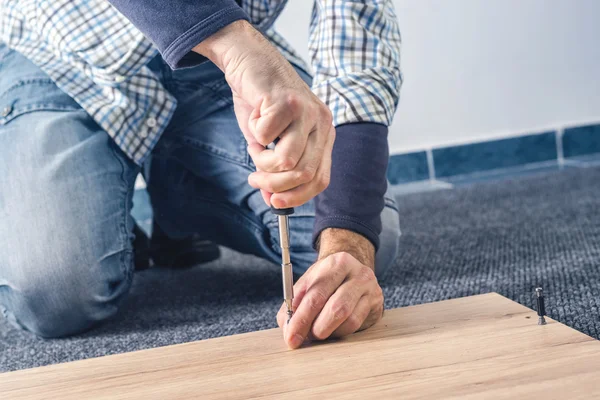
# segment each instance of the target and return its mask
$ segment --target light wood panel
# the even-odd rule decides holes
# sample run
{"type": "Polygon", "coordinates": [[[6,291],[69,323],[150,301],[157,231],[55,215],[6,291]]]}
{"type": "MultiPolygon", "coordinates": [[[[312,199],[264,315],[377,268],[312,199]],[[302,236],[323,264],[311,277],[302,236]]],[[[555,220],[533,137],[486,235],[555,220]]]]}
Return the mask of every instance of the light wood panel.
{"type": "Polygon", "coordinates": [[[283,342],[281,332],[276,329],[147,350],[9,373],[0,374],[0,399],[122,399],[129,398],[152,399],[361,399],[427,399],[450,398],[463,399],[535,397],[545,399],[561,398],[576,399],[600,398],[600,342],[550,319],[547,326],[538,326],[535,312],[497,294],[483,295],[386,311],[383,320],[371,329],[338,341],[311,344],[295,351],[288,350],[283,342]]]}

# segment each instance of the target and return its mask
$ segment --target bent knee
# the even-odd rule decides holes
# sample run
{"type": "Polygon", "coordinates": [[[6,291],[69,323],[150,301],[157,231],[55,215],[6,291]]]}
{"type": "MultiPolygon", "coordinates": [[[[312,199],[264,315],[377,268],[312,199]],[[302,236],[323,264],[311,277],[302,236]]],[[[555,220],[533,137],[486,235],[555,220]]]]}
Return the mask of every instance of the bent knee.
{"type": "Polygon", "coordinates": [[[8,285],[4,285],[0,291],[0,301],[10,321],[18,327],[44,338],[56,338],[74,335],[88,330],[116,313],[130,286],[131,280],[129,275],[117,274],[109,278],[100,271],[107,269],[122,270],[121,265],[117,265],[123,257],[121,253],[102,262],[83,266],[79,264],[64,265],[60,268],[41,265],[39,270],[46,273],[25,275],[13,280],[7,279],[8,285]]]}
{"type": "Polygon", "coordinates": [[[382,212],[381,218],[382,224],[382,231],[380,235],[380,245],[376,255],[375,268],[375,272],[378,279],[381,279],[390,268],[395,263],[399,248],[399,241],[401,234],[399,219],[399,214],[396,208],[386,206],[382,212]]]}

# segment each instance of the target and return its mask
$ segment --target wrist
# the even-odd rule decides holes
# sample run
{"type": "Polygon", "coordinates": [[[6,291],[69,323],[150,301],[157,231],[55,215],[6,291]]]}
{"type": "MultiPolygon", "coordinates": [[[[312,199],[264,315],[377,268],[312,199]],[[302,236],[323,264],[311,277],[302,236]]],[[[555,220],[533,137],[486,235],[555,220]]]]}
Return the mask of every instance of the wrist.
{"type": "Polygon", "coordinates": [[[375,248],[369,240],[360,234],[348,230],[335,228],[329,228],[322,231],[319,237],[319,260],[333,254],[341,252],[345,252],[351,255],[363,264],[373,269],[375,268],[375,248]]]}
{"type": "Polygon", "coordinates": [[[260,33],[248,22],[244,20],[238,20],[226,26],[207,38],[191,50],[206,57],[224,72],[231,58],[230,54],[244,52],[250,50],[250,43],[257,43],[264,39],[260,33]]]}

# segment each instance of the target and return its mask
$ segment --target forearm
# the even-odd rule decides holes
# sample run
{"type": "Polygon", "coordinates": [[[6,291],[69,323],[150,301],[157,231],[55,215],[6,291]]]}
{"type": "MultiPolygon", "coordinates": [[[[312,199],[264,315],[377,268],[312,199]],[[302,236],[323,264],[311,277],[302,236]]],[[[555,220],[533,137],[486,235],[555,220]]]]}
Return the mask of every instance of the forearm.
{"type": "Polygon", "coordinates": [[[276,67],[281,65],[286,66],[289,64],[271,43],[256,29],[248,22],[244,20],[238,20],[228,25],[206,39],[193,48],[192,51],[207,58],[223,71],[227,74],[234,70],[245,58],[252,57],[260,57],[265,64],[276,67]]]}
{"type": "Polygon", "coordinates": [[[336,253],[345,252],[351,255],[364,265],[368,266],[374,270],[375,266],[375,249],[372,243],[363,236],[354,232],[343,229],[331,228],[327,228],[320,233],[318,242],[319,254],[318,258],[320,260],[336,253]]]}

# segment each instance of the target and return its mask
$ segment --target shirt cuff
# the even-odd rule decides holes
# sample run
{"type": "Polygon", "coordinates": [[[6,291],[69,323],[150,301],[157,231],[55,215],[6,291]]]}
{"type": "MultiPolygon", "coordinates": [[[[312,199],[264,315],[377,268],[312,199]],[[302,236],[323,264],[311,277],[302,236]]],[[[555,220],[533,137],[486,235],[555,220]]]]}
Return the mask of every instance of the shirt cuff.
{"type": "Polygon", "coordinates": [[[145,36],[151,40],[171,68],[175,69],[194,66],[206,61],[205,57],[192,52],[193,48],[210,36],[226,26],[238,20],[249,20],[248,16],[235,0],[203,1],[188,1],[180,0],[176,1],[150,0],[109,0],[109,2],[137,27],[145,36]]]}
{"type": "Polygon", "coordinates": [[[246,13],[238,6],[233,6],[220,11],[199,22],[172,42],[164,51],[162,55],[167,64],[173,69],[192,67],[202,63],[207,60],[205,57],[192,51],[192,49],[207,38],[221,29],[234,22],[240,20],[248,20],[246,13]]]}
{"type": "Polygon", "coordinates": [[[336,140],[333,148],[330,186],[315,198],[315,224],[313,234],[313,244],[315,245],[320,233],[327,228],[335,228],[346,229],[360,234],[369,240],[378,250],[379,244],[379,236],[382,230],[381,213],[385,205],[384,196],[387,189],[387,183],[386,174],[389,155],[387,126],[376,123],[365,122],[341,125],[336,128],[336,140]]]}

